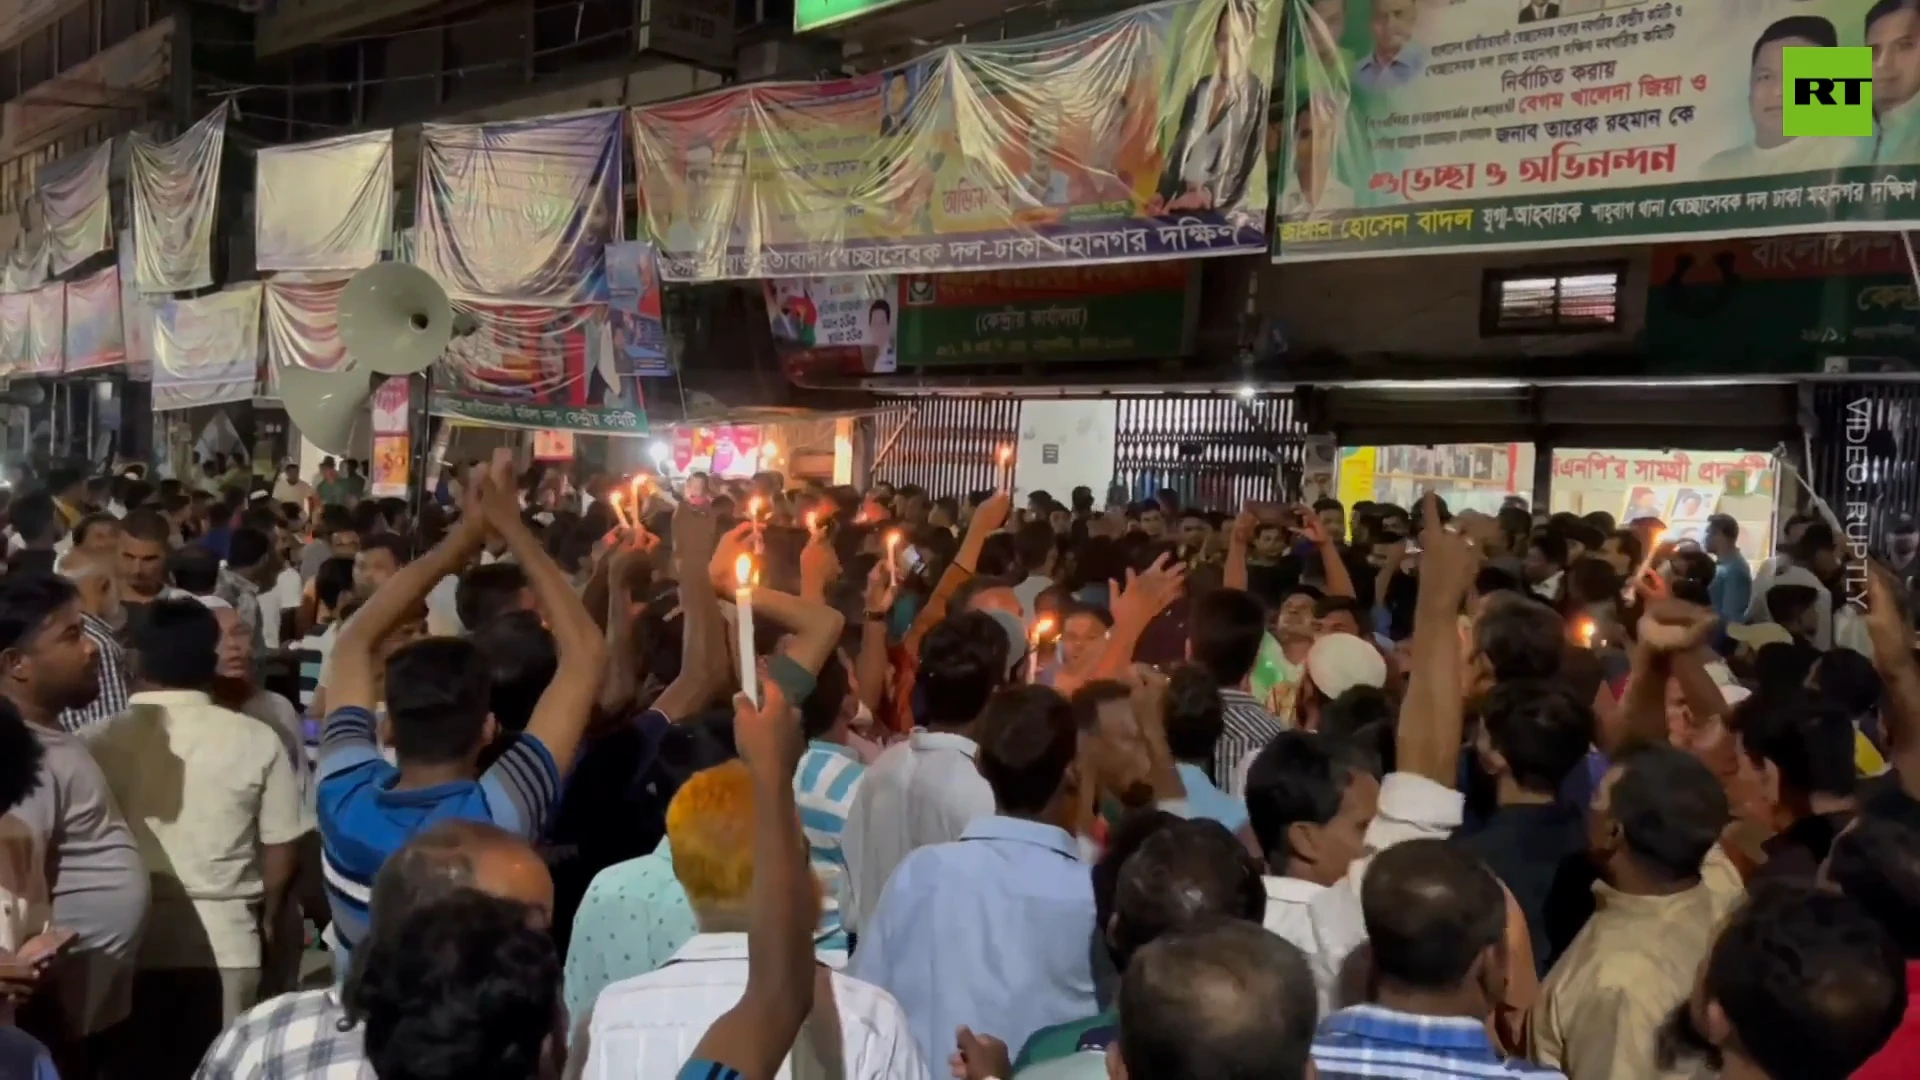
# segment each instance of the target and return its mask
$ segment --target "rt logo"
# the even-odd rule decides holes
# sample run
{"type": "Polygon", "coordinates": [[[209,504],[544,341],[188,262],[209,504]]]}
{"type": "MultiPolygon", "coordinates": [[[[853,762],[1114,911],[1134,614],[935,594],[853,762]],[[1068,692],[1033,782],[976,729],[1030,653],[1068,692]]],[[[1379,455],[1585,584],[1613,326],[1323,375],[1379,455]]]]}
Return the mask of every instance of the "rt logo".
{"type": "Polygon", "coordinates": [[[1874,133],[1874,116],[1872,104],[1872,49],[1868,47],[1790,47],[1783,50],[1783,64],[1789,92],[1783,104],[1782,134],[1787,137],[1871,137],[1874,133]]]}

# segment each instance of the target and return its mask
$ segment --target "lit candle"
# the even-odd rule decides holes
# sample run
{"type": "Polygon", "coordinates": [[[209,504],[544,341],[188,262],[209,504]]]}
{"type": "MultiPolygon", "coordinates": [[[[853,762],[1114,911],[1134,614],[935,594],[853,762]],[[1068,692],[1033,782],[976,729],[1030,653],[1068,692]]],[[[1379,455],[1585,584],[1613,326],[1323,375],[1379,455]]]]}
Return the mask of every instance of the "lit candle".
{"type": "Polygon", "coordinates": [[[899,566],[897,558],[897,551],[901,538],[900,530],[896,529],[888,532],[885,539],[889,571],[891,584],[897,587],[899,583],[899,566]]]}
{"type": "Polygon", "coordinates": [[[1010,445],[1002,444],[998,452],[998,465],[1001,476],[1000,488],[1004,492],[1011,492],[1013,487],[1013,478],[1012,465],[1013,450],[1010,445]]]}
{"type": "Polygon", "coordinates": [[[1054,620],[1049,616],[1041,618],[1034,626],[1030,635],[1030,647],[1027,668],[1027,683],[1032,684],[1037,683],[1038,667],[1041,646],[1045,638],[1052,632],[1054,620]]]}
{"type": "Polygon", "coordinates": [[[1648,570],[1667,534],[1665,528],[1656,530],[1648,536],[1647,549],[1622,590],[1622,597],[1628,601],[1632,600],[1638,583],[1648,570]]]}
{"type": "Polygon", "coordinates": [[[759,556],[764,556],[764,539],[763,532],[765,503],[761,496],[755,495],[750,500],[748,506],[748,515],[753,524],[754,555],[759,556]]]}
{"type": "Polygon", "coordinates": [[[1596,630],[1594,622],[1591,618],[1583,618],[1576,624],[1576,629],[1582,648],[1592,648],[1596,630]]]}
{"type": "Polygon", "coordinates": [[[608,501],[615,515],[618,525],[622,528],[631,528],[632,524],[623,505],[622,493],[615,491],[609,494],[608,501]]]}
{"type": "Polygon", "coordinates": [[[752,605],[753,563],[752,557],[743,553],[736,561],[736,624],[738,636],[739,671],[742,690],[757,707],[760,702],[757,678],[752,605]]]}

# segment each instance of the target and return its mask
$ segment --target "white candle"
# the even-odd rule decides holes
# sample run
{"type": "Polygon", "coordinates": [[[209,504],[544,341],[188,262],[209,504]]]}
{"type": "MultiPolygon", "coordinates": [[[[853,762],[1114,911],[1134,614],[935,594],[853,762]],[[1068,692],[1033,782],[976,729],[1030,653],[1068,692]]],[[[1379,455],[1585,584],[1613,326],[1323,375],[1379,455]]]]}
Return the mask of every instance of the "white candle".
{"type": "Polygon", "coordinates": [[[741,689],[757,707],[760,703],[755,652],[752,603],[753,563],[750,556],[743,554],[736,560],[736,625],[738,633],[738,646],[741,689]]]}
{"type": "Polygon", "coordinates": [[[1037,684],[1038,668],[1041,647],[1046,636],[1052,631],[1053,621],[1050,616],[1037,621],[1031,633],[1026,682],[1030,684],[1037,684]]]}
{"type": "Polygon", "coordinates": [[[1000,487],[1003,492],[1011,492],[1013,488],[1013,471],[1011,465],[1013,451],[1011,446],[1003,444],[998,450],[998,464],[1001,475],[1000,487]]]}
{"type": "Polygon", "coordinates": [[[887,560],[891,584],[897,587],[899,583],[899,567],[897,557],[897,550],[901,537],[900,530],[890,530],[886,535],[887,560]]]}
{"type": "Polygon", "coordinates": [[[622,528],[631,528],[632,524],[623,505],[621,492],[615,491],[608,496],[608,501],[615,515],[618,525],[622,528]]]}
{"type": "Polygon", "coordinates": [[[754,556],[764,556],[763,515],[764,502],[761,496],[755,495],[748,504],[748,511],[749,517],[753,524],[753,536],[754,556]]]}

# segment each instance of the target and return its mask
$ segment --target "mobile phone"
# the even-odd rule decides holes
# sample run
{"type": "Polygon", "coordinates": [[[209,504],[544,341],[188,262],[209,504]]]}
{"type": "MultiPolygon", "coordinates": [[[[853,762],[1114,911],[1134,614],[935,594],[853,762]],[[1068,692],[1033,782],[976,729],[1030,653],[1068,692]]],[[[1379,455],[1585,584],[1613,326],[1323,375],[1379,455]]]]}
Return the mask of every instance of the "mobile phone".
{"type": "Polygon", "coordinates": [[[903,543],[898,546],[896,557],[902,576],[909,576],[918,574],[925,565],[925,560],[915,545],[908,543],[903,543]]]}

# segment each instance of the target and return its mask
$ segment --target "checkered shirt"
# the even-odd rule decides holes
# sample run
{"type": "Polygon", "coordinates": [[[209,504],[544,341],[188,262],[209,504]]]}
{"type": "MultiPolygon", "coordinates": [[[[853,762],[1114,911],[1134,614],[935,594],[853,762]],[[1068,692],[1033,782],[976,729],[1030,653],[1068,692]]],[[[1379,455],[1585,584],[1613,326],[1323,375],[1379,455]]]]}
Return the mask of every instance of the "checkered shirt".
{"type": "Polygon", "coordinates": [[[83,707],[63,710],[57,718],[63,730],[75,734],[95,725],[112,719],[127,711],[129,698],[124,651],[114,637],[111,627],[91,614],[82,613],[82,631],[96,648],[99,691],[94,701],[83,707]]]}
{"type": "Polygon", "coordinates": [[[236,1019],[219,1037],[194,1073],[194,1080],[376,1080],[374,1072],[364,1059],[362,1033],[357,1029],[339,1030],[344,1010],[332,989],[287,993],[261,1003],[236,1019]]]}

